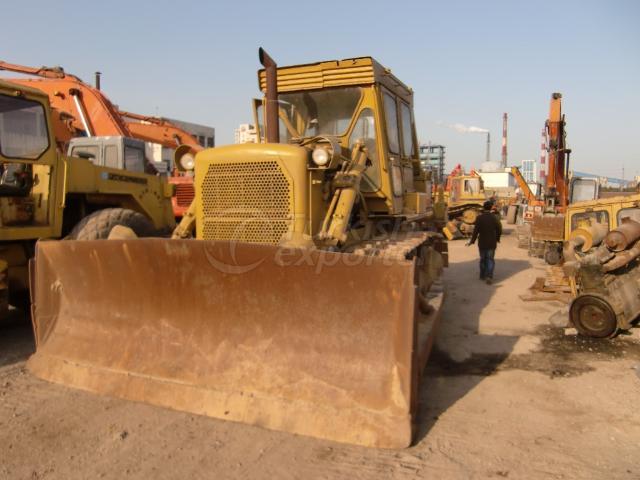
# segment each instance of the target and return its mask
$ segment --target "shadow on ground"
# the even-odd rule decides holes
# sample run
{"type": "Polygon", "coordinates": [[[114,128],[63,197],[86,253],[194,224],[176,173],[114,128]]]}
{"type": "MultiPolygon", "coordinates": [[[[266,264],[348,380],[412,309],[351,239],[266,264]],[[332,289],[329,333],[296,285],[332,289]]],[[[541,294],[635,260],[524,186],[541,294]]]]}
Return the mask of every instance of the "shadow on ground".
{"type": "Polygon", "coordinates": [[[11,311],[9,318],[0,321],[0,367],[10,365],[21,361],[25,361],[35,350],[35,346],[32,327],[29,317],[19,310],[11,311]]]}
{"type": "MultiPolygon", "coordinates": [[[[420,388],[415,443],[420,443],[438,420],[439,416],[469,392],[487,376],[492,375],[508,358],[520,336],[510,335],[487,335],[479,334],[479,324],[481,313],[490,303],[498,289],[509,288],[504,284],[506,280],[524,270],[531,268],[530,262],[525,260],[500,259],[496,260],[495,281],[493,285],[487,285],[478,279],[479,268],[477,260],[452,263],[446,274],[448,294],[436,343],[430,357],[420,388]],[[466,352],[463,359],[453,359],[450,351],[457,350],[462,343],[466,352]],[[444,387],[446,377],[454,376],[458,377],[452,389],[451,381],[444,387]]],[[[521,292],[513,291],[514,296],[521,292]]]]}

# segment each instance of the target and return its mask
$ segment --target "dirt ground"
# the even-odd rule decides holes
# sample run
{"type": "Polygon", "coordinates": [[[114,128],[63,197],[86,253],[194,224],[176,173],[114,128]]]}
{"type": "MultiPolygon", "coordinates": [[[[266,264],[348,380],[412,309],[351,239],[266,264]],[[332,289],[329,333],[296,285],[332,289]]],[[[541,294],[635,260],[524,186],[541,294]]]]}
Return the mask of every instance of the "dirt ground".
{"type": "Polygon", "coordinates": [[[640,478],[640,421],[636,403],[640,397],[640,329],[607,341],[584,341],[549,326],[548,318],[561,304],[542,302],[523,302],[518,298],[544,269],[542,262],[517,249],[515,235],[508,230],[497,252],[496,284],[489,286],[477,280],[477,250],[459,241],[450,244],[451,265],[446,274],[448,294],[437,344],[420,390],[419,433],[413,448],[395,451],[356,447],[248,426],[85,393],[42,381],[25,371],[25,361],[34,349],[29,325],[13,321],[0,327],[0,478],[5,479],[236,478],[276,479],[319,478],[511,478],[580,478],[640,478]]]}

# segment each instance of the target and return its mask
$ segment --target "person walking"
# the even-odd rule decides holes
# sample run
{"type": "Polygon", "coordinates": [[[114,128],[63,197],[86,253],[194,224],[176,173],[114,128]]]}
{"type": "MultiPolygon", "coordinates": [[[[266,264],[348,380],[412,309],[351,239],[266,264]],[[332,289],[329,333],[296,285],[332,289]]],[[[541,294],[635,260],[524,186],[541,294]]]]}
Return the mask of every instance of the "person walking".
{"type": "Polygon", "coordinates": [[[483,212],[477,217],[471,239],[466,245],[469,246],[473,244],[478,240],[479,253],[480,257],[480,280],[484,280],[488,284],[492,284],[495,264],[495,251],[500,240],[502,232],[502,227],[499,218],[491,211],[493,206],[492,201],[486,201],[483,205],[483,212]]]}

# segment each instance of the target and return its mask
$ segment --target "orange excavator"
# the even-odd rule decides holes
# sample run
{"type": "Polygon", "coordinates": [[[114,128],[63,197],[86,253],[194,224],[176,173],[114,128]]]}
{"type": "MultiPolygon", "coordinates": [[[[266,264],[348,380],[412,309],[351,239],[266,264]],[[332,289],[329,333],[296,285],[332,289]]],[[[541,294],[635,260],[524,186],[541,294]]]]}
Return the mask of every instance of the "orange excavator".
{"type": "Polygon", "coordinates": [[[548,170],[543,194],[539,196],[534,195],[517,167],[512,167],[511,171],[519,186],[526,204],[523,215],[525,222],[530,224],[530,234],[523,229],[523,238],[528,242],[530,254],[544,258],[550,264],[558,264],[562,259],[562,243],[565,238],[565,213],[568,207],[576,202],[594,200],[598,198],[598,181],[594,178],[570,177],[569,170],[571,149],[566,145],[565,117],[562,111],[562,93],[552,93],[550,102],[549,115],[545,125],[548,141],[548,170]]]}
{"type": "Polygon", "coordinates": [[[59,149],[65,152],[71,139],[81,137],[122,136],[160,144],[165,147],[175,150],[179,148],[191,154],[180,156],[184,160],[174,166],[168,181],[175,186],[175,193],[172,200],[175,217],[182,217],[190,205],[194,195],[192,166],[194,154],[204,149],[191,134],[166,119],[141,115],[122,111],[108,99],[100,89],[98,73],[95,87],[83,82],[79,77],[66,73],[62,67],[44,67],[36,68],[0,61],[0,70],[29,75],[39,78],[12,78],[12,82],[39,89],[48,95],[54,114],[54,132],[59,149]]]}

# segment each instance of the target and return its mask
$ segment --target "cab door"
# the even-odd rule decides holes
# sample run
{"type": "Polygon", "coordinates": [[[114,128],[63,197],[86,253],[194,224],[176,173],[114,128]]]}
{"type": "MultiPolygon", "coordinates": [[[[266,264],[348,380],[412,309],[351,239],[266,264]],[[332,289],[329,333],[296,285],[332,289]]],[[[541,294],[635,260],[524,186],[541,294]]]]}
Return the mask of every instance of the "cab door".
{"type": "Polygon", "coordinates": [[[385,121],[387,146],[386,146],[392,194],[393,213],[399,213],[403,207],[403,198],[404,190],[402,154],[400,138],[399,117],[396,96],[384,88],[382,90],[382,99],[385,121]]]}
{"type": "Polygon", "coordinates": [[[404,193],[415,192],[414,177],[414,158],[416,155],[416,149],[414,139],[413,117],[411,108],[409,104],[402,100],[398,99],[398,112],[400,120],[400,134],[401,160],[403,176],[404,193]]]}

